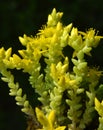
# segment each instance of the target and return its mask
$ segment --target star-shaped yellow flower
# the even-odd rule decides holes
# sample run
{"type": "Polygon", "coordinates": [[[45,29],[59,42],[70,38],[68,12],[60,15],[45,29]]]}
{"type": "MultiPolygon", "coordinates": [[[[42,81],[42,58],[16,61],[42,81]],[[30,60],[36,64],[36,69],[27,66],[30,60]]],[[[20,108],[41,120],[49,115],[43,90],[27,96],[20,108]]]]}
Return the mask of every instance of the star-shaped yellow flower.
{"type": "Polygon", "coordinates": [[[66,127],[64,126],[60,126],[56,128],[54,128],[55,118],[55,112],[53,109],[49,114],[47,118],[42,111],[38,108],[37,107],[35,111],[36,111],[37,118],[39,122],[43,125],[43,128],[41,129],[37,129],[40,130],[65,130],[66,127]]]}

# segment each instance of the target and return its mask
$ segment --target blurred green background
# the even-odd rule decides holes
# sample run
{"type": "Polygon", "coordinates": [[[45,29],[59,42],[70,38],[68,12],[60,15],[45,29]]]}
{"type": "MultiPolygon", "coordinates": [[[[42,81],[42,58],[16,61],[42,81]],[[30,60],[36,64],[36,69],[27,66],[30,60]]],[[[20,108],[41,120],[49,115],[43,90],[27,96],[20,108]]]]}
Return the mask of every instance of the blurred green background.
{"type": "MultiPolygon", "coordinates": [[[[13,48],[13,52],[17,52],[18,49],[22,49],[22,47],[18,39],[18,36],[23,36],[24,33],[30,36],[31,35],[35,35],[41,27],[43,25],[46,23],[48,14],[51,13],[52,9],[55,8],[59,11],[64,12],[63,18],[62,20],[64,24],[65,25],[66,25],[72,22],[75,27],[79,27],[77,28],[82,31],[86,31],[87,29],[92,27],[99,31],[99,35],[103,35],[103,0],[1,0],[0,3],[0,47],[4,46],[6,50],[9,46],[13,48]]],[[[0,82],[0,102],[1,100],[0,107],[0,130],[25,130],[26,128],[26,122],[24,114],[21,112],[19,107],[15,105],[15,101],[13,97],[8,96],[9,90],[6,84],[1,81],[0,82]]],[[[29,84],[27,80],[29,75],[25,74],[25,75],[20,72],[13,72],[16,77],[18,81],[20,81],[21,85],[26,92],[27,92],[30,97],[31,104],[33,104],[33,100],[36,103],[35,101],[36,97],[33,92],[32,89],[28,89],[29,84]]],[[[101,41],[101,43],[96,50],[94,48],[93,55],[93,60],[89,59],[90,65],[94,64],[98,66],[99,65],[102,69],[103,63],[103,57],[102,59],[103,51],[103,41],[101,41]]]]}

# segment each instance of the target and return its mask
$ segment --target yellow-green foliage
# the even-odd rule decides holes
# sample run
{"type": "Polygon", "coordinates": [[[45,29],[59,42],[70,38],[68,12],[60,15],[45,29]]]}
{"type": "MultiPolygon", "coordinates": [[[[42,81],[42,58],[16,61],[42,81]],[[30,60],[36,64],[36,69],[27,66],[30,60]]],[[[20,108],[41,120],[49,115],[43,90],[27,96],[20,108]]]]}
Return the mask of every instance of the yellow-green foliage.
{"type": "MultiPolygon", "coordinates": [[[[10,95],[15,96],[16,104],[22,106],[21,110],[26,114],[32,118],[32,125],[38,124],[36,128],[43,130],[63,130],[66,128],[69,130],[83,130],[92,124],[94,119],[98,117],[100,123],[98,126],[98,130],[102,130],[103,124],[103,110],[101,110],[103,107],[103,102],[100,103],[96,96],[101,85],[99,82],[102,72],[97,69],[93,67],[88,66],[88,62],[85,58],[85,56],[91,56],[91,50],[98,46],[99,42],[102,37],[96,35],[95,30],[90,29],[86,32],[81,32],[71,24],[64,26],[61,20],[63,13],[59,12],[56,12],[56,9],[53,9],[52,13],[48,16],[48,20],[46,25],[42,27],[42,28],[35,37],[33,36],[29,37],[25,33],[23,37],[19,37],[20,43],[26,48],[18,51],[19,55],[15,54],[11,54],[13,49],[9,48],[10,49],[6,50],[2,47],[0,50],[0,72],[3,76],[1,79],[6,82],[7,82],[10,89],[10,95]],[[13,69],[21,70],[29,74],[29,81],[32,87],[39,96],[38,99],[42,104],[41,108],[36,108],[36,115],[33,107],[30,105],[28,100],[26,94],[22,94],[23,89],[19,87],[19,83],[14,83],[14,77],[10,70],[13,69]],[[43,68],[42,66],[45,62],[45,67],[43,68]],[[98,114],[95,113],[97,109],[98,114]],[[73,52],[71,53],[71,48],[73,52]],[[95,99],[95,104],[93,103],[95,99]],[[41,125],[38,123],[40,121],[41,125]]],[[[35,126],[31,128],[29,125],[28,130],[30,129],[34,130],[35,126]]]]}

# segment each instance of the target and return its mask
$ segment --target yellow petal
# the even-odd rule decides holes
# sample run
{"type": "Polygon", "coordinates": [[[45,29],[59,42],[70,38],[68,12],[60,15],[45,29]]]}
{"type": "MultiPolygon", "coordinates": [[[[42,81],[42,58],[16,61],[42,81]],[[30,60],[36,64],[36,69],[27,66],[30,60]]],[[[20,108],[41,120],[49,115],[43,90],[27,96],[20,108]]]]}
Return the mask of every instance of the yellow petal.
{"type": "Polygon", "coordinates": [[[48,118],[49,121],[52,125],[54,123],[55,119],[55,112],[56,111],[52,110],[49,115],[48,118]]]}
{"type": "Polygon", "coordinates": [[[61,126],[55,129],[56,130],[65,130],[66,126],[61,126]]]}
{"type": "Polygon", "coordinates": [[[35,109],[38,121],[45,127],[48,127],[49,122],[48,121],[48,120],[45,116],[43,112],[38,108],[35,109]]]}

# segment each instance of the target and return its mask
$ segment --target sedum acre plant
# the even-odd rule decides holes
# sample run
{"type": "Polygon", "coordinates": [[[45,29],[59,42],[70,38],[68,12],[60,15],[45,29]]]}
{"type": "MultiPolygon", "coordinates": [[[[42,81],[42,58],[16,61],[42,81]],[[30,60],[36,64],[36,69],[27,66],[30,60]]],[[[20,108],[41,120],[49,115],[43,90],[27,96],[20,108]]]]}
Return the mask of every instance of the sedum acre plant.
{"type": "Polygon", "coordinates": [[[102,89],[103,85],[99,82],[103,72],[93,66],[88,65],[87,57],[91,56],[92,49],[97,47],[101,38],[103,37],[97,35],[93,29],[90,29],[86,32],[81,32],[71,24],[64,26],[61,21],[63,13],[59,12],[56,12],[56,9],[53,9],[52,13],[48,16],[48,20],[46,25],[42,27],[42,28],[35,37],[33,36],[29,37],[25,33],[23,37],[19,37],[20,43],[26,48],[18,51],[20,55],[12,54],[12,49],[5,50],[4,47],[0,48],[0,72],[2,75],[1,79],[5,82],[7,82],[10,89],[9,95],[14,96],[16,101],[17,105],[21,106],[21,111],[25,113],[30,119],[28,125],[27,130],[83,130],[89,129],[94,130],[96,129],[99,130],[103,130],[103,101],[100,100],[99,93],[102,89]],[[29,79],[30,84],[35,91],[38,95],[38,101],[41,102],[41,106],[34,108],[30,105],[27,95],[22,92],[23,91],[18,82],[15,82],[14,76],[11,70],[13,69],[21,70],[25,73],[29,74],[29,79]]]}

